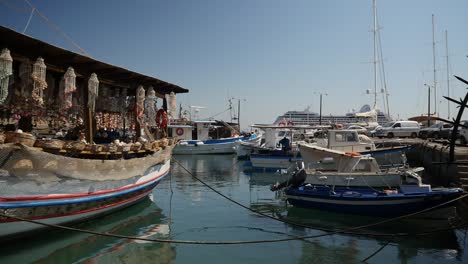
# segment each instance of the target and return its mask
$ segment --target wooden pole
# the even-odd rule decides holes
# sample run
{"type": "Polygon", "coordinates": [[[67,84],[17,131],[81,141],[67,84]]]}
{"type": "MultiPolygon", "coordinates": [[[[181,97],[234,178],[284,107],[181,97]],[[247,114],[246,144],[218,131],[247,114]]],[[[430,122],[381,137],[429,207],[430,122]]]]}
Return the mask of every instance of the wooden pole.
{"type": "Polygon", "coordinates": [[[93,144],[93,114],[90,108],[88,106],[88,123],[89,129],[88,127],[88,132],[87,136],[89,140],[87,141],[91,144],[93,144]]]}

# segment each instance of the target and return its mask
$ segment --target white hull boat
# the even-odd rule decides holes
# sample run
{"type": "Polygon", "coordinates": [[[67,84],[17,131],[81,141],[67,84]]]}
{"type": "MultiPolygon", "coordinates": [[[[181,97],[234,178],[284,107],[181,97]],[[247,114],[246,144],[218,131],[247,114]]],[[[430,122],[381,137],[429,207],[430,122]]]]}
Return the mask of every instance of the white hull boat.
{"type": "Polygon", "coordinates": [[[257,137],[251,140],[242,141],[238,142],[238,145],[236,151],[238,160],[239,159],[249,159],[255,148],[260,146],[262,140],[262,136],[257,136],[257,137]]]}
{"type": "Polygon", "coordinates": [[[10,166],[19,162],[11,158],[3,167],[2,194],[0,198],[0,241],[29,234],[47,228],[47,226],[22,220],[21,219],[33,220],[44,224],[67,225],[97,217],[124,208],[140,201],[149,195],[152,191],[169,172],[172,146],[168,147],[160,152],[150,156],[125,160],[89,160],[59,156],[42,152],[33,148],[12,146],[0,149],[2,155],[11,151],[22,152],[25,159],[31,159],[34,170],[17,168],[10,166]],[[58,168],[50,167],[51,164],[57,164],[58,168]]]}

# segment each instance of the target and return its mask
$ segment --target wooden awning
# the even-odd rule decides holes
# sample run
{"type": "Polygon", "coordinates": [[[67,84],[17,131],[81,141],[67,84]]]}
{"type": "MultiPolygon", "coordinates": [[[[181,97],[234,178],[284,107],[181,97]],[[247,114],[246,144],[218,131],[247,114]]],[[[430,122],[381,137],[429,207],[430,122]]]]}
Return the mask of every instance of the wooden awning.
{"type": "Polygon", "coordinates": [[[124,87],[129,89],[128,95],[134,92],[139,84],[145,87],[153,86],[155,90],[159,93],[167,94],[171,92],[178,93],[187,93],[189,90],[156,78],[131,71],[127,69],[102,62],[89,57],[72,52],[52,45],[42,41],[25,35],[5,27],[0,26],[0,48],[8,48],[14,60],[21,60],[28,59],[34,62],[39,57],[43,57],[49,70],[56,71],[64,73],[69,66],[73,67],[78,77],[90,78],[91,73],[96,73],[100,82],[119,87],[124,87]]]}

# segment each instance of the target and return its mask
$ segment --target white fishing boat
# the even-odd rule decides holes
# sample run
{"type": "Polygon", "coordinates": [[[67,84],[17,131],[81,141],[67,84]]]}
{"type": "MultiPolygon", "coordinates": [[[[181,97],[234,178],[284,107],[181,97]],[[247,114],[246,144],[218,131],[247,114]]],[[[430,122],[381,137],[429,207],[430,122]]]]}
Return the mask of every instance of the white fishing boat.
{"type": "Polygon", "coordinates": [[[299,128],[295,127],[273,126],[255,126],[264,130],[263,134],[265,141],[260,147],[254,147],[250,156],[250,166],[248,168],[255,170],[270,170],[287,169],[296,161],[301,161],[300,154],[298,157],[298,150],[296,146],[296,142],[294,140],[294,135],[299,128]]]}
{"type": "Polygon", "coordinates": [[[175,136],[180,140],[174,149],[173,154],[185,155],[206,154],[232,154],[236,153],[237,147],[239,141],[246,141],[255,139],[257,137],[255,134],[247,135],[240,135],[233,133],[231,137],[212,138],[209,134],[210,128],[216,121],[193,121],[188,125],[169,125],[168,127],[171,131],[169,135],[175,136]]]}
{"type": "MultiPolygon", "coordinates": [[[[355,152],[364,155],[369,155],[375,158],[380,166],[390,166],[401,165],[402,161],[401,159],[402,155],[412,147],[404,145],[398,146],[381,147],[377,148],[373,140],[365,135],[360,134],[355,130],[343,129],[345,130],[326,130],[317,132],[314,137],[313,142],[309,144],[325,148],[347,152],[355,152]]],[[[303,143],[304,146],[309,143],[303,143]]]]}
{"type": "Polygon", "coordinates": [[[256,148],[260,147],[263,136],[259,135],[258,136],[252,139],[243,141],[239,141],[238,144],[236,151],[238,160],[239,159],[249,159],[251,154],[253,153],[256,148]]]}
{"type": "Polygon", "coordinates": [[[411,169],[404,167],[392,167],[382,170],[376,160],[369,155],[364,155],[354,152],[346,152],[324,148],[308,144],[301,144],[298,146],[301,153],[305,170],[307,176],[306,183],[323,185],[346,186],[386,187],[399,186],[401,182],[401,176],[410,173],[420,173],[424,168],[417,168],[411,169]]]}
{"type": "Polygon", "coordinates": [[[283,127],[270,127],[265,129],[265,145],[254,149],[250,157],[253,169],[271,170],[286,169],[291,167],[298,161],[303,161],[302,153],[296,145],[300,144],[304,146],[316,146],[324,148],[346,152],[354,152],[374,157],[381,166],[398,165],[402,165],[401,157],[404,152],[408,150],[409,146],[395,146],[384,148],[377,148],[372,140],[366,136],[358,134],[356,130],[322,130],[315,132],[314,137],[310,139],[305,137],[306,132],[301,130],[305,128],[283,127]],[[289,139],[291,143],[288,151],[283,151],[278,141],[285,137],[289,139]]]}

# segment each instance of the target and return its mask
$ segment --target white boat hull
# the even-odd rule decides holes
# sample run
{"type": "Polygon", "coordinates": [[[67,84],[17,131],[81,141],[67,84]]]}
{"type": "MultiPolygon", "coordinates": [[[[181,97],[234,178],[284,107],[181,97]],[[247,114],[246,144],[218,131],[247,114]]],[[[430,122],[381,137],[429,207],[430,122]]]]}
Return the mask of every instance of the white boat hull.
{"type": "Polygon", "coordinates": [[[391,173],[387,174],[383,173],[379,174],[371,174],[349,173],[344,174],[334,173],[312,172],[306,170],[307,177],[305,182],[314,185],[324,185],[337,186],[360,187],[393,187],[401,185],[401,177],[399,173],[391,173]]]}
{"type": "Polygon", "coordinates": [[[238,159],[239,158],[249,158],[253,151],[255,147],[261,146],[260,145],[262,137],[260,136],[259,136],[254,139],[247,141],[239,141],[237,147],[236,151],[238,159]]]}
{"type": "Polygon", "coordinates": [[[285,156],[272,156],[264,155],[266,156],[255,155],[251,155],[250,159],[252,164],[253,169],[254,168],[271,169],[286,169],[296,164],[296,161],[301,161],[302,159],[301,158],[297,158],[285,156]]]}
{"type": "Polygon", "coordinates": [[[203,144],[180,144],[176,145],[173,151],[173,154],[185,155],[200,154],[232,154],[236,153],[237,146],[237,142],[230,142],[226,143],[203,144]]]}
{"type": "MultiPolygon", "coordinates": [[[[170,159],[155,170],[143,176],[134,184],[124,186],[117,190],[99,191],[95,193],[70,195],[53,194],[28,198],[12,199],[0,201],[0,213],[15,216],[15,211],[28,210],[43,216],[38,216],[28,217],[28,220],[32,220],[47,224],[63,225],[83,221],[124,208],[144,199],[163,178],[168,174],[170,167],[170,159]],[[80,209],[64,213],[63,208],[68,208],[77,207],[80,209]]],[[[0,240],[11,237],[20,236],[47,228],[47,226],[29,222],[4,217],[0,222],[0,240]]]]}

